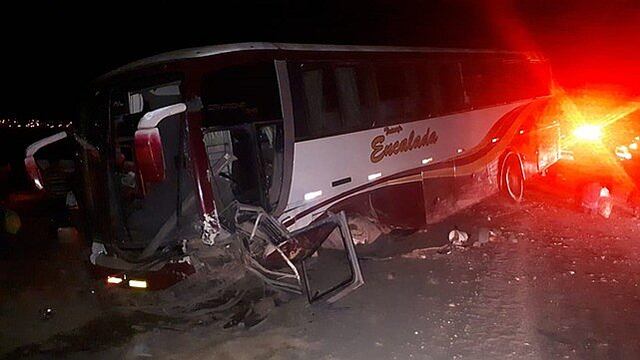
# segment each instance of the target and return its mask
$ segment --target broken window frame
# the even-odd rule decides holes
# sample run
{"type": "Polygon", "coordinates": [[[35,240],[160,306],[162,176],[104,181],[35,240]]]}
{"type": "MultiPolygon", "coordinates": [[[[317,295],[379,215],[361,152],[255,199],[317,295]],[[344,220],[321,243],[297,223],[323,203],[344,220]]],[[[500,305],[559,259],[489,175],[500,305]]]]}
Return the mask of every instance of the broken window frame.
{"type": "Polygon", "coordinates": [[[355,247],[344,211],[338,213],[328,213],[328,216],[321,220],[308,226],[291,233],[294,238],[302,233],[313,230],[328,223],[335,222],[340,232],[346,254],[350,267],[351,277],[332,287],[324,291],[318,293],[312,294],[307,270],[305,264],[305,258],[300,263],[301,272],[303,277],[302,283],[304,284],[308,302],[313,303],[322,299],[332,294],[327,300],[328,303],[334,303],[358,288],[364,284],[364,280],[356,252],[355,247]]]}
{"type": "Polygon", "coordinates": [[[246,268],[266,283],[277,289],[298,294],[303,294],[303,286],[301,278],[297,268],[283,252],[280,246],[288,241],[291,237],[287,230],[274,218],[265,212],[262,208],[245,204],[237,203],[233,205],[237,208],[234,217],[235,231],[241,235],[237,237],[243,260],[246,268]],[[272,234],[265,233],[268,242],[275,250],[289,268],[290,272],[286,272],[268,269],[252,256],[251,251],[251,243],[256,237],[261,221],[267,221],[272,234]],[[258,214],[250,231],[245,230],[240,224],[239,218],[242,212],[258,214]]]}
{"type": "MultiPolygon", "coordinates": [[[[310,304],[333,294],[326,302],[332,303],[342,298],[364,284],[364,280],[355,249],[355,245],[350,233],[345,213],[341,212],[336,214],[328,213],[326,217],[310,225],[290,233],[280,222],[259,207],[237,203],[234,220],[238,244],[246,268],[261,279],[267,284],[277,289],[297,294],[305,293],[310,304]],[[304,261],[318,250],[313,248],[306,256],[299,260],[291,259],[283,251],[282,246],[293,240],[298,236],[329,223],[334,223],[340,232],[352,276],[329,289],[312,295],[308,276],[304,261]],[[258,241],[259,237],[271,244],[288,268],[289,272],[269,269],[263,265],[252,255],[251,242],[258,241]],[[241,226],[240,216],[243,212],[256,214],[255,220],[250,228],[241,226]],[[267,224],[267,232],[259,231],[260,226],[263,221],[267,224]]],[[[318,249],[326,239],[317,244],[318,249]]]]}

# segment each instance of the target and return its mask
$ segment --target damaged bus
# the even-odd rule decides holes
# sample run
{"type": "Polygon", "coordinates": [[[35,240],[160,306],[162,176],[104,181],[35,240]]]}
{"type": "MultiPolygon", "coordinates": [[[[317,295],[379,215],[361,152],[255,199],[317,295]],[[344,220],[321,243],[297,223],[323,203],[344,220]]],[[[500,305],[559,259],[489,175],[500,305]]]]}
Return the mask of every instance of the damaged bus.
{"type": "MultiPolygon", "coordinates": [[[[354,216],[399,229],[425,227],[500,190],[516,202],[523,198],[525,179],[544,171],[560,157],[558,124],[550,113],[550,75],[547,62],[540,54],[485,50],[246,43],[198,48],[167,53],[131,63],[96,80],[91,109],[66,138],[78,143],[77,169],[80,173],[76,196],[84,215],[83,233],[92,246],[91,263],[121,275],[108,277],[110,283],[134,287],[154,287],[151,280],[135,280],[171,265],[189,265],[193,248],[239,243],[248,268],[274,287],[307,294],[310,301],[332,292],[338,297],[363,283],[348,223],[354,216]],[[322,285],[323,290],[311,290],[305,261],[333,236],[345,252],[349,269],[346,278],[322,285]]],[[[41,183],[33,150],[26,161],[35,182],[41,183]]]]}

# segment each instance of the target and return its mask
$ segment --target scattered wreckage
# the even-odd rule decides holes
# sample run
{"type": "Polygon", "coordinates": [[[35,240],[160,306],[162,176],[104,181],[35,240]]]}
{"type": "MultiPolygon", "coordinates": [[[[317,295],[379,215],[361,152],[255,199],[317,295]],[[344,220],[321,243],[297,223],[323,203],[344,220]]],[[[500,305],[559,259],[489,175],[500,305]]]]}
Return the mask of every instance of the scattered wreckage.
{"type": "MultiPolygon", "coordinates": [[[[233,241],[240,251],[242,262],[249,271],[274,288],[297,294],[306,293],[309,303],[328,296],[327,302],[334,302],[363,285],[364,281],[353,241],[344,211],[337,214],[329,213],[322,219],[302,229],[290,232],[261,208],[237,203],[230,207],[235,214],[232,226],[224,231],[227,235],[223,242],[233,241]],[[342,246],[341,254],[332,254],[346,258],[349,276],[323,289],[316,289],[309,275],[308,262],[315,255],[319,258],[318,252],[325,241],[331,237],[339,240],[342,246]]],[[[314,264],[320,268],[324,264],[314,264]]]]}

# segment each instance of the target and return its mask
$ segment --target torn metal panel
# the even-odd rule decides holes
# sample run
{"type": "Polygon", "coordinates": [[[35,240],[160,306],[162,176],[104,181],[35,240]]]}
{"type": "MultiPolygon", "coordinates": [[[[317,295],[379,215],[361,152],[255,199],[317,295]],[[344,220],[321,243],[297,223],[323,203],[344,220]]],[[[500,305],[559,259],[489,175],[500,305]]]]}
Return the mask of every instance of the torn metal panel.
{"type": "MultiPolygon", "coordinates": [[[[309,271],[306,263],[310,257],[305,257],[300,263],[303,276],[303,283],[305,286],[305,292],[310,303],[317,301],[328,296],[327,302],[332,303],[337,301],[363,285],[364,285],[364,280],[356,252],[354,242],[349,229],[347,219],[344,211],[337,214],[330,214],[324,219],[292,234],[293,237],[297,237],[313,231],[326,234],[325,239],[337,230],[342,240],[344,253],[340,254],[347,260],[341,264],[348,266],[348,270],[349,276],[343,279],[333,283],[323,290],[315,291],[311,280],[309,276],[309,271]]],[[[323,267],[322,271],[326,273],[334,266],[324,267],[322,262],[317,261],[316,266],[323,267]]],[[[322,242],[319,242],[313,253],[317,252],[322,242]]],[[[323,257],[320,254],[318,258],[323,257]]]]}
{"type": "Polygon", "coordinates": [[[221,230],[217,214],[214,213],[208,214],[204,214],[202,242],[207,245],[211,246],[215,244],[216,237],[220,234],[220,230],[221,230]]]}
{"type": "MultiPolygon", "coordinates": [[[[241,250],[243,261],[247,269],[259,277],[266,283],[278,289],[299,294],[306,293],[310,303],[329,295],[329,302],[336,301],[364,284],[363,278],[355,250],[353,239],[349,230],[345,214],[328,214],[322,219],[306,227],[290,233],[274,218],[261,208],[236,203],[236,210],[234,220],[238,246],[241,250]],[[305,261],[318,251],[331,234],[338,232],[345,250],[342,255],[346,261],[348,269],[348,276],[337,279],[330,279],[326,290],[314,291],[315,286],[308,275],[305,261]]],[[[333,270],[332,266],[319,270],[327,274],[333,270]]]]}
{"type": "Polygon", "coordinates": [[[242,254],[243,261],[248,270],[255,274],[265,282],[275,288],[302,295],[303,287],[298,269],[280,247],[291,239],[287,230],[275,219],[260,208],[236,203],[236,210],[234,220],[238,244],[242,254]],[[268,266],[264,261],[267,254],[273,254],[279,259],[278,266],[268,266]]]}

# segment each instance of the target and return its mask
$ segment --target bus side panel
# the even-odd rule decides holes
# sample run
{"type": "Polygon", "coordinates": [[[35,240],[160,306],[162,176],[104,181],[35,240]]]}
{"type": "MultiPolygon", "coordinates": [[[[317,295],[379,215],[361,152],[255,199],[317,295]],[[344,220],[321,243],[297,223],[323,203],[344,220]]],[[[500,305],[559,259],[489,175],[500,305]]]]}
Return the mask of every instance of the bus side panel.
{"type": "Polygon", "coordinates": [[[560,147],[560,131],[558,123],[539,128],[537,144],[538,146],[537,167],[538,173],[543,171],[558,161],[560,157],[561,148],[560,147]]]}
{"type": "Polygon", "coordinates": [[[331,212],[336,213],[343,211],[349,216],[361,216],[370,217],[374,216],[371,204],[370,196],[370,192],[365,192],[348,198],[333,205],[327,210],[331,212]]]}
{"type": "Polygon", "coordinates": [[[499,190],[498,179],[499,159],[493,159],[487,164],[481,164],[469,173],[457,173],[454,181],[456,189],[456,209],[460,210],[475,204],[489,196],[495,193],[499,190]]]}
{"type": "Polygon", "coordinates": [[[425,221],[428,225],[442,220],[455,212],[455,207],[456,199],[454,177],[454,164],[452,159],[441,164],[440,168],[433,170],[426,170],[421,173],[422,179],[421,185],[422,185],[423,196],[422,198],[425,210],[425,221]]]}
{"type": "Polygon", "coordinates": [[[415,228],[422,227],[425,223],[425,209],[423,200],[422,187],[420,182],[410,182],[406,183],[388,186],[375,190],[370,193],[371,202],[378,220],[386,224],[401,228],[415,228]]]}
{"type": "Polygon", "coordinates": [[[559,159],[560,152],[559,141],[559,130],[558,125],[551,113],[547,113],[549,101],[541,101],[533,106],[530,111],[524,114],[525,117],[521,126],[518,134],[516,134],[511,147],[520,155],[526,179],[541,172],[559,159]]]}

